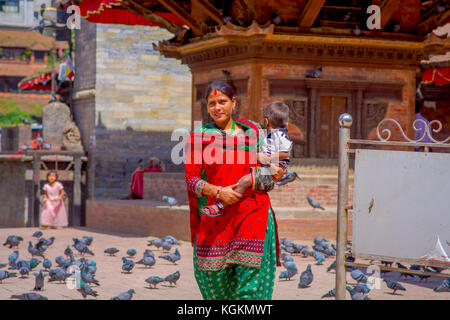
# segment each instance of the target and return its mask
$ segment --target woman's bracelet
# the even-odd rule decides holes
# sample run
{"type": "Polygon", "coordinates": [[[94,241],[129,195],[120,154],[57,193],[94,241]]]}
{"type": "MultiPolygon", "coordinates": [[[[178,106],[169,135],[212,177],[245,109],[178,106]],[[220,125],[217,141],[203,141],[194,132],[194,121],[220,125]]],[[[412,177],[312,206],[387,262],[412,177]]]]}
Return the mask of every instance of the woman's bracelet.
{"type": "Polygon", "coordinates": [[[219,199],[221,198],[218,196],[220,196],[220,192],[222,188],[222,186],[218,186],[217,193],[216,194],[216,198],[219,199]]]}

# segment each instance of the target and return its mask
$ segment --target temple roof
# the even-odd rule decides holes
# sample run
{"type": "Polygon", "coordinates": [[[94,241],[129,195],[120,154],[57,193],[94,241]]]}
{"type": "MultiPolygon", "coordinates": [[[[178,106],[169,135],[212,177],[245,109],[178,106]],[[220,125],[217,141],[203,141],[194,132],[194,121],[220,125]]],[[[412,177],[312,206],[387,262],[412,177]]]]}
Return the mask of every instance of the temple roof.
{"type": "Polygon", "coordinates": [[[38,50],[47,51],[51,50],[56,43],[57,43],[54,39],[44,36],[37,32],[24,30],[2,29],[0,32],[0,47],[12,47],[25,48],[33,50],[38,50]]]}

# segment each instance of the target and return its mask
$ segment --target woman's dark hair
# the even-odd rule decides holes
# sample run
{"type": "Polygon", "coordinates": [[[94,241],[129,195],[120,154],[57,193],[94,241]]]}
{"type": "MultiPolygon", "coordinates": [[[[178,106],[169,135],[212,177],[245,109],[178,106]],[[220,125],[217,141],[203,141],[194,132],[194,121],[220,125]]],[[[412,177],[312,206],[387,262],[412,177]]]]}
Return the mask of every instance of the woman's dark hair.
{"type": "Polygon", "coordinates": [[[263,111],[263,118],[267,118],[272,125],[278,128],[285,128],[287,124],[289,116],[289,109],[288,105],[283,102],[279,101],[275,101],[266,106],[263,111]]]}
{"type": "Polygon", "coordinates": [[[214,89],[216,89],[225,95],[232,100],[235,96],[234,88],[225,82],[221,81],[213,81],[208,87],[206,91],[205,100],[207,100],[209,96],[214,89]]]}
{"type": "Polygon", "coordinates": [[[420,100],[416,100],[415,103],[415,113],[420,113],[421,111],[422,106],[422,102],[420,100]]]}
{"type": "Polygon", "coordinates": [[[47,177],[47,182],[48,180],[48,176],[49,178],[50,174],[54,173],[56,177],[56,180],[58,180],[59,176],[57,172],[54,170],[52,170],[48,172],[47,177]]]}

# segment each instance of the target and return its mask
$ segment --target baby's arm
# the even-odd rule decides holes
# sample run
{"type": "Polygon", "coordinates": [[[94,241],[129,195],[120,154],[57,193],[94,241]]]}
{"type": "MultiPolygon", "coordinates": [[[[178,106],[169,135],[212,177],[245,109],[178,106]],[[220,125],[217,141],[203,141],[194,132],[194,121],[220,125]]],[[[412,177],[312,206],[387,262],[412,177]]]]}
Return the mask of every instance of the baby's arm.
{"type": "Polygon", "coordinates": [[[270,155],[265,155],[262,153],[258,153],[257,156],[258,162],[263,163],[261,164],[266,164],[269,162],[278,162],[285,159],[289,157],[289,152],[280,152],[270,155]]]}

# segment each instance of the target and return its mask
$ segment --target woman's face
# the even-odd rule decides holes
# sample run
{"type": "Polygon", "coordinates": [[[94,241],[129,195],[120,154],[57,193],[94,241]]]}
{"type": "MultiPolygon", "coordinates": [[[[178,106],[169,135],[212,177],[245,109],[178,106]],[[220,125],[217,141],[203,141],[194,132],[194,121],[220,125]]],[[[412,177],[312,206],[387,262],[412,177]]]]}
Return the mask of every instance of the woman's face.
{"type": "Polygon", "coordinates": [[[227,124],[231,118],[233,109],[235,108],[236,99],[233,97],[232,101],[227,95],[215,89],[208,95],[207,104],[207,109],[209,114],[214,121],[220,126],[220,124],[227,124]]]}

